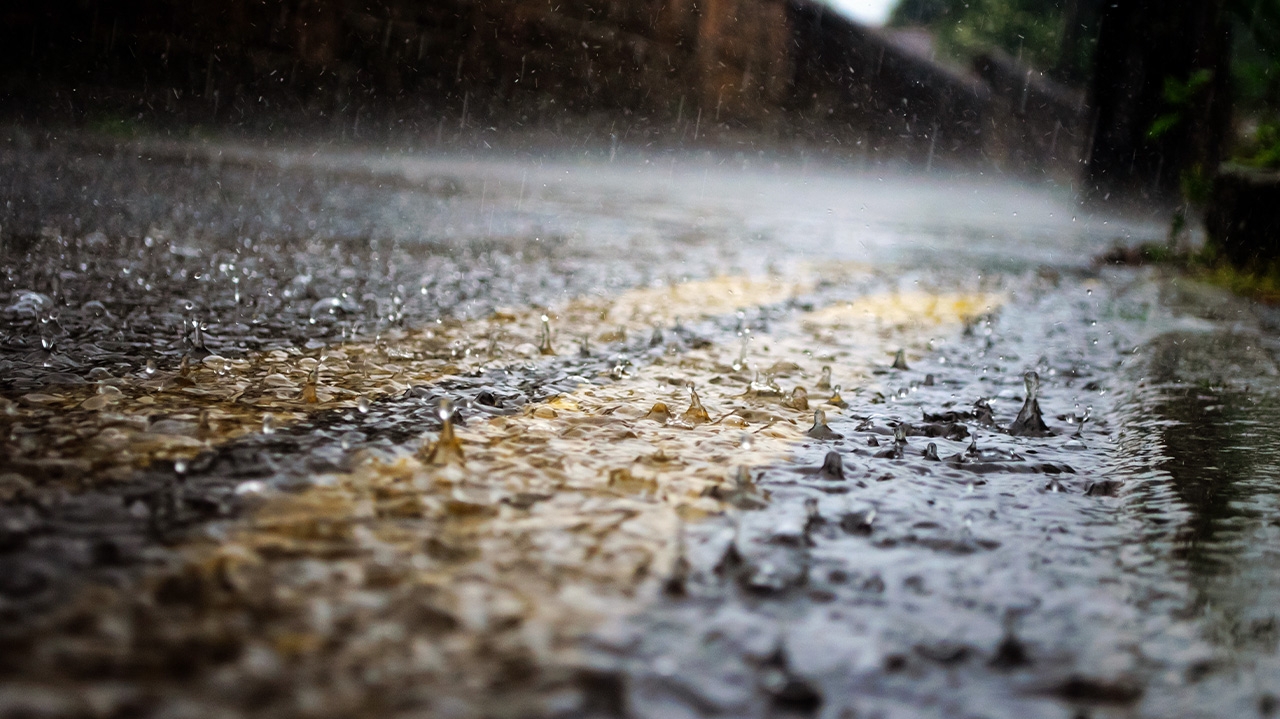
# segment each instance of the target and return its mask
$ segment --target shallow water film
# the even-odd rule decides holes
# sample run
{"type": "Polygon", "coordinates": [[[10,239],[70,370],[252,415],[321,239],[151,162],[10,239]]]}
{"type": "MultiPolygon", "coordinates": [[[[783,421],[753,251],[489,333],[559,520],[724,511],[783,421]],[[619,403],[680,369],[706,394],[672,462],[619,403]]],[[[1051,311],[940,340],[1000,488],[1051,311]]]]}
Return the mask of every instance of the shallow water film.
{"type": "Polygon", "coordinates": [[[0,323],[0,716],[201,717],[1267,717],[1280,709],[1280,385],[1274,312],[1150,268],[1098,268],[1090,260],[1116,243],[1161,237],[1165,227],[1083,215],[1066,194],[983,178],[880,175],[865,168],[668,155],[479,159],[217,142],[111,142],[90,138],[23,139],[11,131],[0,153],[5,230],[0,323]]]}

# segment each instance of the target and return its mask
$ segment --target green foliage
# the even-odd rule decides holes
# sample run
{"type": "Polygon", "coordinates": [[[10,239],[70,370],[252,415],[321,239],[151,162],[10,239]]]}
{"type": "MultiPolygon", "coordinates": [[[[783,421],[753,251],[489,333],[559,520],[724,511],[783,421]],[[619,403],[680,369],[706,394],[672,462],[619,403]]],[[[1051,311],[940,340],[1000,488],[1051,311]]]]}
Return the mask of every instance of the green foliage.
{"type": "Polygon", "coordinates": [[[1204,167],[1198,163],[1181,174],[1180,179],[1180,188],[1185,201],[1191,205],[1202,207],[1208,202],[1212,191],[1213,178],[1211,174],[1207,172],[1204,167]]]}
{"type": "Polygon", "coordinates": [[[1228,0],[1227,7],[1233,18],[1233,36],[1234,42],[1232,76],[1234,94],[1238,116],[1256,121],[1256,130],[1251,137],[1239,138],[1232,161],[1260,169],[1280,169],[1280,0],[1228,0]]]}
{"type": "Polygon", "coordinates": [[[1273,117],[1259,123],[1254,136],[1240,147],[1234,161],[1247,166],[1263,169],[1280,169],[1280,119],[1273,117]]]}
{"type": "Polygon", "coordinates": [[[1226,6],[1233,19],[1233,80],[1239,106],[1245,108],[1269,107],[1275,108],[1280,97],[1280,0],[1228,0],[1226,6]]]}
{"type": "Polygon", "coordinates": [[[993,47],[999,48],[1029,65],[1048,70],[1060,70],[1074,77],[1082,77],[1088,65],[1093,43],[1092,32],[1085,33],[1089,40],[1074,48],[1063,48],[1064,6],[1063,0],[902,0],[891,15],[889,24],[893,26],[925,26],[934,33],[941,51],[957,59],[963,59],[993,47]],[[1064,58],[1061,54],[1074,51],[1075,56],[1064,58]]]}
{"type": "Polygon", "coordinates": [[[1213,77],[1213,70],[1201,68],[1192,73],[1185,82],[1172,77],[1165,77],[1163,89],[1163,100],[1169,109],[1157,118],[1148,129],[1146,135],[1148,139],[1157,140],[1179,125],[1202,91],[1208,87],[1213,77]]]}

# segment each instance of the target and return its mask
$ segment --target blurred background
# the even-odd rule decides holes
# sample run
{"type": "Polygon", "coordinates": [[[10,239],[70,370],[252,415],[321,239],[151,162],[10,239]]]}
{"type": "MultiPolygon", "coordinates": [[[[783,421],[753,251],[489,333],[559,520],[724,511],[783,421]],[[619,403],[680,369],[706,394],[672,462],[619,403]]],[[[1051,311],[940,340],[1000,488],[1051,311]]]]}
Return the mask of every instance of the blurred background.
{"type": "Polygon", "coordinates": [[[303,135],[465,150],[562,146],[593,149],[726,147],[740,152],[799,152],[924,169],[968,167],[1068,184],[1087,200],[1177,203],[1205,189],[1223,159],[1270,167],[1280,158],[1276,119],[1280,0],[789,0],[299,0],[54,0],[42,3],[13,3],[0,10],[0,93],[9,122],[80,126],[107,133],[237,131],[280,137],[303,135]]]}

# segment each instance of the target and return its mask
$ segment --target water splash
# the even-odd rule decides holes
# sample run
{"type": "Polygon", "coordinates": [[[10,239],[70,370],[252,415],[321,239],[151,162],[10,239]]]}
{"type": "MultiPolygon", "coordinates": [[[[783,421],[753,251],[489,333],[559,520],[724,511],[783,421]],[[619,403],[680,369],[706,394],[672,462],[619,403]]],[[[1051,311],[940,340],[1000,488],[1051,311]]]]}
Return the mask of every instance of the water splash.
{"type": "Polygon", "coordinates": [[[456,436],[453,422],[454,410],[452,402],[447,398],[442,398],[437,408],[437,415],[442,425],[437,441],[423,447],[419,452],[419,456],[427,464],[436,466],[455,465],[465,464],[465,460],[460,440],[456,436]]]}
{"type": "Polygon", "coordinates": [[[749,386],[747,396],[766,397],[778,397],[782,395],[781,387],[777,383],[772,376],[765,374],[762,379],[760,374],[756,373],[749,386]]]}
{"type": "Polygon", "coordinates": [[[667,405],[662,402],[656,402],[645,416],[640,419],[656,421],[661,424],[665,424],[670,420],[671,414],[667,405]]]}
{"type": "Polygon", "coordinates": [[[807,390],[801,386],[796,386],[792,391],[785,404],[785,406],[801,411],[807,411],[810,409],[808,399],[807,390]]]}
{"type": "Polygon", "coordinates": [[[552,342],[552,332],[549,317],[545,314],[540,316],[541,328],[539,347],[539,354],[546,356],[552,356],[556,354],[552,342]]]}
{"type": "Polygon", "coordinates": [[[320,401],[317,394],[317,389],[319,374],[319,364],[309,372],[301,391],[300,397],[303,402],[310,404],[316,404],[320,401]]]}
{"type": "Polygon", "coordinates": [[[825,411],[819,408],[814,411],[814,423],[806,433],[810,438],[821,440],[830,440],[839,439],[844,436],[832,430],[828,425],[825,411]]]}
{"type": "Polygon", "coordinates": [[[711,421],[709,414],[702,404],[695,388],[690,384],[691,403],[690,406],[681,416],[681,422],[691,425],[704,424],[711,421]]]}
{"type": "Polygon", "coordinates": [[[906,361],[904,349],[898,349],[896,353],[892,368],[898,370],[908,370],[910,369],[906,361]]]}
{"type": "Polygon", "coordinates": [[[825,456],[818,474],[821,478],[834,481],[841,481],[845,479],[845,474],[844,467],[841,455],[835,451],[830,451],[825,456]]]}
{"type": "Polygon", "coordinates": [[[1024,382],[1026,390],[1026,396],[1024,403],[1015,420],[1008,428],[1009,434],[1016,436],[1025,436],[1038,437],[1054,434],[1044,421],[1037,397],[1040,383],[1039,376],[1035,371],[1027,371],[1024,375],[1024,382]]]}
{"type": "Polygon", "coordinates": [[[733,471],[726,485],[718,485],[710,489],[708,495],[720,500],[742,511],[748,511],[761,509],[767,506],[768,493],[760,489],[756,484],[751,475],[750,469],[744,465],[739,465],[733,471]]]}
{"type": "Polygon", "coordinates": [[[747,361],[748,349],[750,340],[750,336],[744,336],[742,340],[739,354],[731,366],[735,372],[740,372],[747,368],[747,361]]]}
{"type": "Polygon", "coordinates": [[[832,389],[832,368],[828,365],[824,365],[821,369],[821,375],[815,386],[816,390],[824,391],[832,389]]]}
{"type": "Polygon", "coordinates": [[[828,404],[843,409],[849,406],[847,402],[841,397],[841,385],[835,385],[832,389],[832,396],[825,402],[828,404]]]}

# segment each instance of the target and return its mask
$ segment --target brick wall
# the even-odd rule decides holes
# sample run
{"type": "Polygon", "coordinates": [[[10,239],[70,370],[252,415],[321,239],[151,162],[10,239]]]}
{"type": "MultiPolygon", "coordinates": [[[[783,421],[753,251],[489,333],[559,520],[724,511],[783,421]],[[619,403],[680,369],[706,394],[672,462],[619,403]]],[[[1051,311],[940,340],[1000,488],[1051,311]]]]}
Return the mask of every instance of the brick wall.
{"type": "Polygon", "coordinates": [[[726,127],[763,133],[773,140],[803,139],[868,158],[902,158],[922,166],[969,161],[1071,173],[1076,156],[1079,109],[1032,81],[1011,83],[1009,63],[990,61],[982,74],[948,68],[886,34],[842,19],[810,0],[381,0],[53,0],[40,4],[14,3],[0,11],[0,80],[11,103],[39,95],[38,87],[76,88],[66,98],[72,111],[89,96],[144,104],[150,112],[230,120],[281,111],[313,116],[392,109],[480,123],[541,122],[571,114],[612,113],[635,125],[697,127],[705,138],[726,127]]]}

